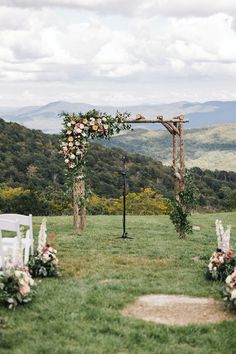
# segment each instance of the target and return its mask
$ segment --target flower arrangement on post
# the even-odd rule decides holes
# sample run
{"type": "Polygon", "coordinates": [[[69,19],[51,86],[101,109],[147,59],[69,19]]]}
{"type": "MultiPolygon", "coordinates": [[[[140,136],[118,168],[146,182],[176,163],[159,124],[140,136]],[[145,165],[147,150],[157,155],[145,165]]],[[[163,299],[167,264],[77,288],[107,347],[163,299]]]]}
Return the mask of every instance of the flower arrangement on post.
{"type": "Polygon", "coordinates": [[[70,185],[73,193],[74,217],[74,234],[78,234],[79,230],[84,228],[86,223],[86,214],[85,197],[86,193],[85,186],[85,174],[86,156],[90,139],[100,138],[107,139],[123,130],[131,129],[131,126],[125,122],[129,115],[128,113],[121,114],[118,111],[115,117],[95,110],[92,110],[84,114],[80,113],[76,114],[63,113],[60,115],[63,119],[63,127],[61,135],[61,150],[63,154],[70,185]],[[79,220],[78,215],[80,215],[80,226],[79,224],[79,220]]]}
{"type": "Polygon", "coordinates": [[[9,309],[15,309],[17,305],[27,303],[31,301],[34,294],[36,286],[34,281],[31,276],[27,267],[20,269],[15,268],[12,264],[8,263],[5,271],[0,271],[0,301],[8,306],[9,309]]]}
{"type": "Polygon", "coordinates": [[[213,280],[225,281],[228,275],[232,273],[236,265],[236,261],[233,255],[233,251],[230,245],[230,231],[231,229],[229,225],[225,232],[221,220],[217,219],[215,223],[216,228],[217,244],[217,249],[212,255],[209,262],[207,271],[206,275],[208,279],[213,280]]]}
{"type": "Polygon", "coordinates": [[[236,310],[236,268],[235,268],[233,273],[227,276],[226,281],[225,279],[226,285],[226,287],[223,293],[224,300],[227,301],[228,304],[230,309],[235,310],[236,310]]]}
{"type": "MultiPolygon", "coordinates": [[[[60,275],[58,268],[58,263],[57,252],[55,248],[54,248],[52,244],[47,244],[47,238],[46,219],[44,218],[41,224],[38,241],[38,246],[36,255],[31,256],[28,265],[30,273],[33,277],[54,277],[60,275]]],[[[50,235],[50,241],[54,241],[56,235],[52,232],[50,235]]]]}

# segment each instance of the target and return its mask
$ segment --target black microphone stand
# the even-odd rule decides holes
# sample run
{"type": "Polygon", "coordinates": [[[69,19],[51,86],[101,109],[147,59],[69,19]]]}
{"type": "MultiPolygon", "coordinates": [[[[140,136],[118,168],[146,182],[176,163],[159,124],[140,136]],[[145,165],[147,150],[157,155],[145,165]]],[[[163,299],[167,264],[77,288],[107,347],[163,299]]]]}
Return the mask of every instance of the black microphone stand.
{"type": "Polygon", "coordinates": [[[123,233],[121,237],[123,240],[132,239],[132,237],[129,237],[127,232],[126,231],[126,201],[127,187],[126,180],[127,172],[126,167],[127,157],[125,156],[122,157],[123,164],[123,168],[121,172],[121,173],[123,177],[123,233]]]}

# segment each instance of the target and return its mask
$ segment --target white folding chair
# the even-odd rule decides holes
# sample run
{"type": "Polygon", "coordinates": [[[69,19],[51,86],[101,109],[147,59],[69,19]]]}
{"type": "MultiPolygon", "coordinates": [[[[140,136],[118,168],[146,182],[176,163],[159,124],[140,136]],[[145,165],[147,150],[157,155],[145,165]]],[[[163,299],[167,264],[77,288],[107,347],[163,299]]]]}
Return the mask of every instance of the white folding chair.
{"type": "Polygon", "coordinates": [[[32,220],[32,216],[31,214],[27,216],[26,215],[16,214],[0,214],[0,220],[2,219],[6,220],[15,221],[19,221],[19,224],[23,226],[27,226],[29,228],[28,229],[24,238],[22,238],[22,243],[24,250],[24,264],[27,264],[29,259],[29,254],[33,255],[34,251],[34,246],[33,231],[32,220]]]}
{"type": "Polygon", "coordinates": [[[1,219],[0,220],[0,268],[6,269],[5,268],[5,261],[8,256],[10,256],[14,265],[16,264],[18,260],[17,258],[19,250],[20,240],[21,235],[20,234],[20,225],[18,221],[12,221],[1,219]],[[2,231],[8,231],[13,232],[17,235],[13,237],[2,237],[2,231]]]}

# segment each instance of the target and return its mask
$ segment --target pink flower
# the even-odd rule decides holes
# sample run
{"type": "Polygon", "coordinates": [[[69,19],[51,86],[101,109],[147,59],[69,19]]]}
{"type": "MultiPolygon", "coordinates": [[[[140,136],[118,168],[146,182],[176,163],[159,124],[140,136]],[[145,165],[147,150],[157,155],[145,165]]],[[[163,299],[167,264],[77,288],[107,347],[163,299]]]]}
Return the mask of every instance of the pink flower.
{"type": "Polygon", "coordinates": [[[29,285],[25,284],[24,286],[20,287],[19,291],[20,293],[23,297],[27,295],[30,291],[30,289],[29,285]]]}
{"type": "Polygon", "coordinates": [[[233,256],[233,250],[231,249],[230,248],[226,254],[226,259],[231,259],[233,256]]]}

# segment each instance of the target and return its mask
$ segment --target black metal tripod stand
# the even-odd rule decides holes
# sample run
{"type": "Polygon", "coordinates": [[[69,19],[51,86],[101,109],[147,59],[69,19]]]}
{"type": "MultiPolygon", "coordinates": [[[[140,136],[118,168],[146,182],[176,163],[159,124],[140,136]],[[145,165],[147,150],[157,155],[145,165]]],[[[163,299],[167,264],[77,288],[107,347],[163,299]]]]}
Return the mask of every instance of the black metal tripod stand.
{"type": "Polygon", "coordinates": [[[126,231],[126,198],[127,188],[126,179],[127,173],[126,166],[127,158],[128,157],[124,156],[122,157],[123,167],[121,173],[123,177],[123,233],[121,237],[121,238],[126,240],[128,239],[132,239],[132,237],[129,237],[127,232],[126,231]]]}

